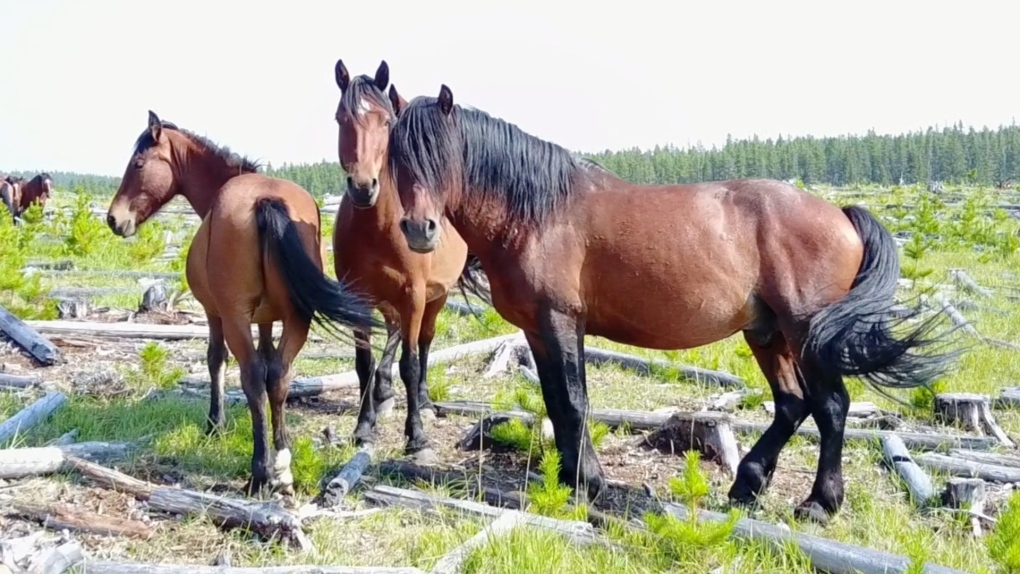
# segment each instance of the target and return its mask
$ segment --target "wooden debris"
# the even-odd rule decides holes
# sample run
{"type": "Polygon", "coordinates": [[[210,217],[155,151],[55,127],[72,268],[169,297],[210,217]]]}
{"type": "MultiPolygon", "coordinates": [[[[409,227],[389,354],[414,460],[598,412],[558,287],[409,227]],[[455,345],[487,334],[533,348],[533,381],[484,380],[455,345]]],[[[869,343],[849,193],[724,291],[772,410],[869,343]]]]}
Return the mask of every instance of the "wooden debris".
{"type": "Polygon", "coordinates": [[[109,442],[84,442],[71,444],[37,447],[0,449],[0,478],[12,479],[56,473],[62,471],[69,459],[74,458],[100,463],[126,459],[137,449],[138,442],[115,443],[109,442]]]}
{"type": "Polygon", "coordinates": [[[646,444],[668,454],[674,454],[690,450],[695,450],[703,454],[707,459],[717,462],[729,471],[731,476],[735,476],[740,460],[739,448],[730,423],[732,418],[727,414],[708,411],[689,413],[675,413],[658,429],[643,439],[646,444]]]}
{"type": "Polygon", "coordinates": [[[26,323],[12,314],[0,305],[0,330],[37,360],[41,365],[49,366],[62,362],[63,358],[60,352],[54,345],[26,323]]]}
{"type": "Polygon", "coordinates": [[[156,486],[121,473],[83,460],[70,457],[67,464],[99,484],[132,494],[137,498],[148,501],[150,509],[173,514],[196,515],[207,515],[213,523],[225,528],[238,527],[248,529],[270,539],[278,537],[293,546],[305,551],[313,551],[314,547],[303,531],[300,518],[275,502],[259,503],[227,498],[186,489],[156,486]]]}
{"type": "MultiPolygon", "coordinates": [[[[171,340],[208,339],[208,327],[200,325],[173,325],[132,323],[124,322],[110,323],[102,322],[47,320],[32,320],[24,323],[44,334],[86,336],[104,338],[131,338],[171,340]]],[[[278,337],[282,331],[282,327],[274,327],[274,336],[278,337]]]]}
{"type": "Polygon", "coordinates": [[[912,502],[917,506],[921,507],[926,506],[936,493],[929,477],[913,460],[907,448],[899,437],[894,434],[886,436],[881,439],[883,454],[885,460],[893,472],[903,480],[907,488],[912,502]]]}
{"type": "Polygon", "coordinates": [[[325,486],[317,498],[317,503],[320,507],[327,508],[338,506],[347,494],[359,481],[371,462],[372,452],[368,449],[361,449],[353,456],[325,486]]]}
{"type": "Polygon", "coordinates": [[[990,408],[990,398],[984,395],[969,393],[941,393],[935,396],[934,406],[937,419],[947,424],[959,423],[962,428],[981,434],[985,432],[994,437],[1007,447],[1013,448],[1016,446],[996,422],[990,408]]]}
{"type": "Polygon", "coordinates": [[[440,558],[429,574],[457,574],[472,551],[497,537],[505,535],[524,522],[524,515],[520,512],[512,510],[504,510],[501,514],[475,535],[440,558]]]}
{"type": "MultiPolygon", "coordinates": [[[[445,509],[476,517],[497,517],[504,512],[502,509],[476,502],[435,496],[416,491],[382,485],[378,485],[364,492],[363,497],[374,504],[382,506],[401,506],[433,511],[445,509]]],[[[585,545],[595,542],[596,538],[595,531],[591,524],[585,522],[561,520],[523,512],[522,524],[546,529],[562,534],[575,543],[585,545]]]]}
{"type": "Polygon", "coordinates": [[[166,283],[162,280],[158,280],[148,287],[144,292],[138,308],[138,312],[160,311],[166,311],[169,307],[169,300],[166,283]]]}
{"type": "Polygon", "coordinates": [[[447,299],[445,306],[446,308],[451,310],[461,316],[480,315],[484,310],[484,309],[465,301],[451,299],[447,299]]]}
{"type": "Polygon", "coordinates": [[[46,443],[46,446],[64,446],[73,444],[77,441],[78,429],[72,429],[72,430],[46,443]]]}
{"type": "MultiPolygon", "coordinates": [[[[494,427],[519,417],[510,414],[498,412],[485,413],[480,420],[469,428],[459,443],[460,449],[466,451],[473,451],[487,449],[498,452],[510,449],[502,445],[493,439],[491,433],[494,427]]],[[[529,423],[534,422],[529,419],[529,423]]]]}
{"type": "Polygon", "coordinates": [[[15,375],[0,373],[0,387],[4,387],[20,389],[24,389],[34,387],[40,385],[42,381],[36,377],[15,375]]]}
{"type": "Polygon", "coordinates": [[[486,371],[483,373],[482,378],[492,378],[510,372],[510,364],[520,365],[525,362],[525,356],[530,355],[531,351],[522,332],[518,332],[516,336],[501,343],[495,352],[486,371]]]}
{"type": "Polygon", "coordinates": [[[58,317],[61,319],[84,319],[89,316],[90,308],[88,301],[84,299],[74,298],[59,298],[57,302],[58,317]]]}
{"type": "Polygon", "coordinates": [[[953,268],[948,270],[949,275],[960,287],[972,293],[985,297],[990,297],[994,294],[992,290],[981,286],[962,269],[953,268]]]}
{"type": "MultiPolygon", "coordinates": [[[[886,574],[907,572],[911,562],[908,557],[844,543],[798,532],[758,520],[742,518],[735,525],[733,536],[739,540],[763,542],[784,553],[790,544],[796,546],[807,556],[815,570],[832,574],[886,574]]],[[[683,520],[689,519],[690,511],[687,507],[673,503],[663,503],[664,512],[683,520]]],[[[701,521],[721,522],[729,520],[729,515],[700,509],[698,516],[701,521]]],[[[921,571],[926,574],[965,574],[960,571],[938,565],[926,564],[921,571]]]]}
{"type": "Polygon", "coordinates": [[[922,453],[913,458],[921,466],[931,470],[945,473],[955,477],[979,478],[987,481],[1005,483],[1015,483],[1020,482],[1020,468],[980,463],[937,453],[922,453]]]}
{"type": "Polygon", "coordinates": [[[62,574],[85,560],[84,552],[79,543],[75,541],[68,541],[58,546],[46,549],[37,554],[32,556],[25,571],[29,574],[62,574]]]}
{"type": "Polygon", "coordinates": [[[979,479],[953,478],[948,481],[942,499],[943,504],[949,508],[966,510],[971,513],[970,520],[974,536],[979,538],[982,534],[982,530],[979,517],[975,515],[983,513],[986,500],[985,482],[979,479]]]}
{"type": "Polygon", "coordinates": [[[1002,454],[961,449],[950,449],[948,453],[950,456],[979,463],[1020,469],[1020,457],[1002,454]]]}
{"type": "MultiPolygon", "coordinates": [[[[882,411],[873,402],[851,402],[847,416],[850,418],[867,418],[882,415],[882,411]]],[[[765,401],[763,404],[764,409],[770,414],[775,415],[775,405],[774,401],[765,401]]]]}
{"type": "Polygon", "coordinates": [[[295,565],[268,567],[240,567],[176,564],[127,563],[107,561],[89,561],[83,567],[82,574],[425,574],[420,569],[412,567],[332,566],[310,565],[295,565]]]}
{"type": "Polygon", "coordinates": [[[431,484],[454,484],[465,487],[472,497],[480,497],[485,503],[496,507],[512,509],[523,509],[525,505],[525,495],[520,492],[507,492],[480,484],[477,478],[477,470],[462,469],[458,470],[443,470],[429,466],[423,466],[409,462],[397,460],[388,460],[381,462],[378,466],[378,472],[385,475],[393,475],[398,476],[408,481],[419,481],[431,484]]]}
{"type": "Polygon", "coordinates": [[[75,531],[106,536],[121,536],[144,539],[150,538],[155,531],[153,526],[139,521],[99,514],[66,504],[57,504],[50,508],[30,506],[22,504],[15,504],[15,509],[18,515],[41,522],[45,528],[58,531],[65,529],[75,531]]]}
{"type": "Polygon", "coordinates": [[[1015,387],[1005,387],[1000,390],[1000,396],[995,401],[996,408],[1020,408],[1020,387],[1013,386],[1015,387]]]}
{"type": "Polygon", "coordinates": [[[594,364],[612,363],[645,375],[651,374],[654,370],[677,371],[681,376],[696,382],[718,385],[724,387],[743,388],[747,385],[742,379],[732,374],[690,366],[673,364],[663,360],[646,359],[633,355],[591,347],[585,347],[585,362],[594,364]]]}
{"type": "Polygon", "coordinates": [[[63,393],[55,392],[46,395],[23,409],[6,420],[0,423],[0,444],[5,443],[19,434],[23,434],[32,427],[44,421],[55,411],[66,403],[67,398],[63,393]]]}
{"type": "Polygon", "coordinates": [[[705,410],[723,412],[733,412],[742,403],[749,393],[747,390],[734,390],[711,397],[709,403],[705,410]]]}

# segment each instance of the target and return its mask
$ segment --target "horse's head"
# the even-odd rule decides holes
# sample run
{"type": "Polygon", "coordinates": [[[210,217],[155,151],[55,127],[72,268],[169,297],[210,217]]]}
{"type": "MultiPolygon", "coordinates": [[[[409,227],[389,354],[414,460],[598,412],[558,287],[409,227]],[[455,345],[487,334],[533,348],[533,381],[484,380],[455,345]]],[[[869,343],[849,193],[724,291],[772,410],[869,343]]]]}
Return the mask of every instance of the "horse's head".
{"type": "Polygon", "coordinates": [[[46,172],[39,174],[33,179],[36,183],[36,197],[32,199],[39,202],[43,207],[50,198],[53,190],[53,183],[51,175],[46,172]]]}
{"type": "Polygon", "coordinates": [[[119,188],[108,210],[107,223],[113,232],[122,237],[129,237],[135,234],[138,227],[177,193],[177,184],[173,167],[173,157],[169,131],[176,128],[172,123],[162,121],[154,112],[149,111],[148,126],[137,140],[130,160],[126,168],[119,188]]]}
{"type": "Polygon", "coordinates": [[[463,183],[462,138],[457,126],[452,91],[444,84],[437,98],[418,97],[404,107],[391,135],[390,160],[404,214],[399,225],[411,250],[421,253],[432,252],[438,244],[441,233],[441,224],[446,208],[459,197],[463,183]]]}
{"type": "MultiPolygon", "coordinates": [[[[373,77],[363,75],[351,78],[341,59],[335,64],[335,78],[341,94],[335,117],[339,128],[338,142],[339,162],[347,174],[346,192],[353,205],[359,208],[372,208],[378,199],[380,174],[385,167],[391,125],[396,120],[397,110],[392,97],[388,100],[385,93],[389,80],[388,64],[382,61],[373,77]]],[[[397,93],[391,89],[391,96],[397,93]]]]}

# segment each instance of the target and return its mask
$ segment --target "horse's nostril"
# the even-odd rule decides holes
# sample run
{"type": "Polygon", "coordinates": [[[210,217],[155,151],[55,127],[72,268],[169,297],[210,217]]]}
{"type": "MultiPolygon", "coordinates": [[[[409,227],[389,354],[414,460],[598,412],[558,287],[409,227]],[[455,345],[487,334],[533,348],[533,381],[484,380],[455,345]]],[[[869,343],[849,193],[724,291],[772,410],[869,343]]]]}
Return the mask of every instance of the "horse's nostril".
{"type": "Polygon", "coordinates": [[[111,229],[116,227],[116,220],[114,216],[112,215],[108,215],[106,219],[108,225],[111,229]]]}
{"type": "Polygon", "coordinates": [[[431,235],[435,233],[437,229],[437,223],[434,219],[429,219],[428,222],[428,227],[427,232],[431,235]]]}
{"type": "Polygon", "coordinates": [[[372,188],[376,188],[378,185],[378,180],[377,178],[373,178],[371,182],[371,186],[372,188]]]}
{"type": "Polygon", "coordinates": [[[408,234],[409,232],[409,227],[407,219],[401,219],[399,225],[399,227],[403,233],[408,234]]]}

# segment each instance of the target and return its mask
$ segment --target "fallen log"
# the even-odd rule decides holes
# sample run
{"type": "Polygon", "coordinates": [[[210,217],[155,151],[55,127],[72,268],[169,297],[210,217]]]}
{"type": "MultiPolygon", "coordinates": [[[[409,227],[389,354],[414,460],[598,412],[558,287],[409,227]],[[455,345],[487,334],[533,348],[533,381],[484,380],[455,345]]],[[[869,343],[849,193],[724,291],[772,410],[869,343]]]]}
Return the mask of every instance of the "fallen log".
{"type": "Polygon", "coordinates": [[[926,506],[936,493],[928,475],[915,463],[903,441],[895,434],[881,438],[884,458],[892,471],[904,481],[912,502],[919,507],[926,506]]]}
{"type": "Polygon", "coordinates": [[[32,556],[26,569],[27,574],[61,574],[83,562],[85,558],[83,549],[77,541],[69,541],[55,547],[47,548],[32,556]]]}
{"type": "Polygon", "coordinates": [[[525,355],[529,355],[531,351],[522,333],[519,332],[515,337],[501,343],[494,353],[489,365],[486,370],[482,375],[483,380],[509,373],[511,363],[521,365],[524,361],[525,355]]]}
{"type": "Polygon", "coordinates": [[[98,514],[93,512],[66,504],[59,504],[49,508],[19,504],[15,503],[15,512],[22,517],[41,522],[44,528],[59,531],[64,529],[105,536],[121,536],[133,538],[146,539],[150,538],[155,531],[153,526],[140,521],[98,514]]]}
{"type": "Polygon", "coordinates": [[[72,430],[48,442],[43,446],[51,447],[56,446],[64,446],[73,444],[77,441],[78,429],[72,429],[72,430]]]}
{"type": "Polygon", "coordinates": [[[314,547],[303,531],[300,518],[275,502],[259,503],[227,498],[191,490],[168,487],[160,487],[134,478],[114,470],[69,456],[68,465],[100,485],[130,494],[142,500],[147,500],[150,509],[172,514],[205,515],[215,524],[224,528],[244,528],[269,539],[278,538],[303,551],[314,551],[314,547]]]}
{"type": "Polygon", "coordinates": [[[969,513],[973,533],[975,537],[980,537],[982,533],[979,514],[983,513],[986,500],[986,492],[984,480],[976,479],[967,479],[955,478],[948,481],[942,496],[943,504],[949,508],[965,510],[969,513]]]}
{"type": "Polygon", "coordinates": [[[479,315],[485,310],[468,302],[452,299],[448,299],[445,304],[445,307],[461,316],[479,315]]]}
{"type": "Polygon", "coordinates": [[[974,462],[993,465],[1020,469],[1020,457],[1002,454],[961,449],[950,449],[947,454],[953,457],[974,462]]]}
{"type": "Polygon", "coordinates": [[[649,375],[655,370],[675,370],[683,377],[695,382],[712,384],[724,387],[744,388],[746,384],[742,379],[732,374],[685,365],[673,364],[664,360],[646,359],[633,355],[591,347],[585,347],[585,362],[597,365],[609,363],[617,365],[644,375],[649,375]]]}
{"type": "Polygon", "coordinates": [[[13,375],[10,374],[0,373],[0,387],[4,387],[22,389],[26,389],[40,385],[42,381],[37,377],[13,375]]]}
{"type": "MultiPolygon", "coordinates": [[[[45,334],[72,335],[106,338],[135,338],[169,340],[208,339],[208,327],[201,325],[175,325],[132,323],[124,322],[110,323],[81,321],[41,320],[26,321],[27,325],[45,334]]],[[[274,336],[278,337],[282,332],[282,327],[274,327],[274,336]]]]}
{"type": "Polygon", "coordinates": [[[0,305],[0,330],[31,355],[42,365],[51,366],[62,361],[62,356],[59,350],[49,341],[43,337],[26,323],[12,314],[0,305]]]}
{"type": "Polygon", "coordinates": [[[983,287],[977,283],[974,279],[969,276],[964,269],[949,269],[948,272],[951,278],[962,288],[972,293],[977,294],[983,297],[990,297],[994,294],[991,289],[983,287]]]}
{"type": "Polygon", "coordinates": [[[100,463],[126,459],[138,448],[138,442],[113,443],[109,442],[84,442],[71,444],[39,447],[0,449],[0,478],[13,479],[50,474],[62,471],[69,459],[74,458],[100,463]]]}
{"type": "MultiPolygon", "coordinates": [[[[505,510],[477,502],[434,496],[417,491],[382,485],[378,485],[363,493],[363,498],[379,506],[401,506],[431,511],[450,510],[469,516],[496,518],[505,510]]],[[[522,524],[537,527],[556,532],[565,536],[574,543],[586,545],[596,541],[595,531],[591,524],[585,522],[561,520],[523,512],[522,524]]]]}
{"type": "Polygon", "coordinates": [[[240,567],[155,563],[129,563],[106,561],[88,561],[82,568],[82,574],[425,574],[422,570],[412,567],[341,566],[295,565],[268,567],[240,567]]]}
{"type": "Polygon", "coordinates": [[[0,444],[5,443],[18,434],[22,434],[32,427],[44,421],[55,411],[66,403],[67,398],[63,393],[55,392],[46,395],[23,409],[6,420],[0,423],[0,444]]]}
{"type": "MultiPolygon", "coordinates": [[[[807,556],[815,570],[832,574],[886,574],[907,572],[911,565],[911,560],[907,557],[796,532],[754,519],[742,518],[735,525],[733,536],[740,540],[766,543],[782,553],[791,545],[795,546],[807,556]]],[[[684,521],[690,517],[690,510],[685,506],[673,503],[663,503],[663,508],[666,513],[684,521]]],[[[698,510],[698,520],[717,522],[729,521],[729,515],[705,510],[698,510]]],[[[933,564],[926,564],[921,571],[926,574],[965,574],[964,572],[933,564]]]]}
{"type": "Polygon", "coordinates": [[[729,471],[730,475],[735,477],[740,460],[739,448],[731,426],[731,418],[728,414],[709,411],[685,412],[673,414],[661,427],[642,439],[643,443],[667,454],[675,454],[693,449],[704,455],[707,460],[715,461],[729,471]]]}
{"type": "Polygon", "coordinates": [[[43,260],[34,260],[26,261],[22,268],[23,272],[33,269],[38,270],[55,270],[66,271],[75,269],[74,260],[66,259],[64,260],[53,260],[49,261],[43,260]]]}
{"type": "Polygon", "coordinates": [[[1000,396],[995,401],[996,408],[1020,408],[1020,387],[1005,387],[1000,390],[1000,396]]]}
{"type": "Polygon", "coordinates": [[[956,327],[961,328],[969,334],[981,338],[980,334],[976,329],[946,297],[940,293],[936,293],[934,296],[935,301],[940,305],[942,309],[949,316],[950,320],[956,327]]]}
{"type": "Polygon", "coordinates": [[[971,393],[940,393],[935,396],[934,405],[936,418],[946,424],[958,424],[964,429],[982,434],[984,430],[1010,449],[1016,446],[997,423],[991,412],[989,396],[971,393]]]}
{"type": "Polygon", "coordinates": [[[923,453],[915,457],[915,461],[921,466],[936,471],[945,473],[955,477],[972,478],[979,478],[987,481],[1003,483],[1015,483],[1020,482],[1020,469],[1011,467],[980,463],[936,453],[923,453]]]}
{"type": "Polygon", "coordinates": [[[398,476],[408,481],[420,481],[428,484],[445,485],[457,485],[465,487],[471,496],[480,497],[486,504],[497,507],[519,510],[525,507],[523,492],[507,492],[479,484],[476,470],[443,470],[428,466],[423,466],[408,462],[396,460],[387,460],[378,464],[377,469],[380,474],[398,476]]]}
{"type": "Polygon", "coordinates": [[[181,277],[183,273],[177,272],[143,271],[131,270],[91,269],[55,270],[57,269],[46,269],[44,270],[39,270],[39,274],[52,275],[110,275],[118,277],[153,278],[154,279],[177,279],[181,277]]]}
{"type": "Polygon", "coordinates": [[[473,550],[489,542],[493,539],[507,534],[517,527],[525,522],[524,515],[520,512],[512,510],[504,510],[501,514],[476,534],[463,543],[441,557],[429,574],[456,574],[460,571],[465,561],[473,550]]]}
{"type": "Polygon", "coordinates": [[[372,452],[368,449],[362,449],[355,454],[324,487],[315,502],[322,508],[329,508],[338,506],[347,494],[359,481],[371,462],[372,452]]]}
{"type": "MultiPolygon", "coordinates": [[[[850,418],[866,418],[883,414],[881,410],[873,402],[851,402],[847,416],[850,418]]],[[[769,414],[775,415],[775,405],[774,401],[766,401],[762,403],[764,408],[769,414]]]]}

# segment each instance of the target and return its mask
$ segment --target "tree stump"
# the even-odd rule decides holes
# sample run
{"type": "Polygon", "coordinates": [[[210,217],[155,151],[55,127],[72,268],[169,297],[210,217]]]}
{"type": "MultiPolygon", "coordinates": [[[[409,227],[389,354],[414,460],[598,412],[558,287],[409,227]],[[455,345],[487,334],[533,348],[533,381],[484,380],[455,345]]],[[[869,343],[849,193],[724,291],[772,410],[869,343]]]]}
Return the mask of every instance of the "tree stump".
{"type": "Polygon", "coordinates": [[[968,510],[971,514],[970,519],[973,533],[977,537],[982,536],[982,531],[979,518],[974,514],[981,514],[984,510],[986,492],[984,481],[980,479],[958,478],[949,479],[942,497],[942,502],[948,508],[968,510]]]}
{"type": "Polygon", "coordinates": [[[143,312],[166,310],[168,307],[168,297],[166,283],[161,280],[154,283],[147,288],[143,294],[141,302],[138,311],[143,312]]]}
{"type": "Polygon", "coordinates": [[[704,455],[706,459],[722,464],[734,477],[740,460],[738,445],[732,429],[731,418],[727,413],[708,411],[675,413],[657,430],[645,437],[643,443],[669,455],[694,449],[704,455]]]}
{"type": "Polygon", "coordinates": [[[57,302],[58,319],[86,319],[89,314],[89,306],[87,301],[83,299],[62,299],[57,302]]]}
{"type": "Polygon", "coordinates": [[[957,424],[963,429],[981,434],[989,434],[1011,449],[1016,446],[996,422],[991,412],[989,396],[970,393],[942,393],[935,396],[934,405],[936,418],[946,424],[957,424]]]}

